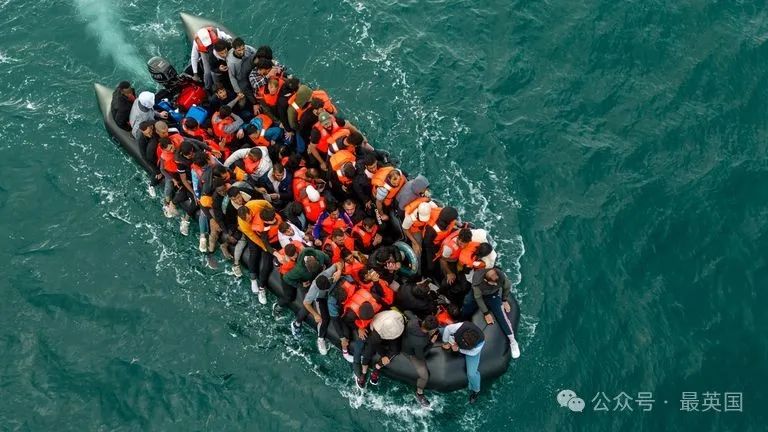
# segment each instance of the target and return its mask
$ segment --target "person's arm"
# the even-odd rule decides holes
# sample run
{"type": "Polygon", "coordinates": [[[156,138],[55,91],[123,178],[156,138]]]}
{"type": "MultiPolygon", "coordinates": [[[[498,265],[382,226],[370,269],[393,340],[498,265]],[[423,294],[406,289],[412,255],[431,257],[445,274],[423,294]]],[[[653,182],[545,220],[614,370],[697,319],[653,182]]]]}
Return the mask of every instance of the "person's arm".
{"type": "Polygon", "coordinates": [[[443,332],[442,339],[443,343],[452,345],[455,344],[454,336],[455,332],[459,329],[462,323],[455,323],[449,325],[445,327],[443,332]]]}
{"type": "Polygon", "coordinates": [[[186,170],[178,172],[182,183],[185,188],[191,193],[192,193],[194,197],[194,189],[192,186],[186,170]]]}
{"type": "Polygon", "coordinates": [[[198,64],[200,57],[200,55],[195,42],[193,40],[190,56],[190,61],[193,75],[197,75],[198,73],[198,64]]]}
{"type": "Polygon", "coordinates": [[[478,285],[472,285],[473,296],[482,314],[485,315],[489,314],[489,309],[484,301],[482,293],[478,285]]]}
{"type": "Polygon", "coordinates": [[[233,113],[231,115],[234,120],[232,123],[223,127],[223,131],[227,134],[233,134],[237,132],[243,125],[244,123],[241,117],[240,117],[233,113]]]}
{"type": "Polygon", "coordinates": [[[509,295],[511,290],[511,284],[512,286],[510,279],[505,275],[503,276],[502,293],[502,301],[504,302],[508,302],[509,295]]]}
{"type": "Polygon", "coordinates": [[[327,167],[324,159],[317,149],[317,144],[315,143],[310,142],[310,143],[308,147],[309,153],[317,160],[321,167],[321,171],[326,171],[327,167]]]}
{"type": "Polygon", "coordinates": [[[237,69],[234,60],[230,62],[231,54],[227,58],[228,75],[229,75],[231,85],[232,85],[233,89],[237,94],[242,93],[242,91],[238,84],[237,73],[236,75],[237,69]]]}
{"type": "Polygon", "coordinates": [[[340,210],[341,219],[344,221],[347,226],[347,228],[352,229],[354,225],[352,222],[351,218],[348,216],[344,210],[340,210]]]}
{"type": "Polygon", "coordinates": [[[329,215],[327,212],[323,212],[318,218],[318,219],[315,224],[312,232],[313,236],[313,238],[317,240],[321,240],[323,236],[322,224],[329,215]]]}

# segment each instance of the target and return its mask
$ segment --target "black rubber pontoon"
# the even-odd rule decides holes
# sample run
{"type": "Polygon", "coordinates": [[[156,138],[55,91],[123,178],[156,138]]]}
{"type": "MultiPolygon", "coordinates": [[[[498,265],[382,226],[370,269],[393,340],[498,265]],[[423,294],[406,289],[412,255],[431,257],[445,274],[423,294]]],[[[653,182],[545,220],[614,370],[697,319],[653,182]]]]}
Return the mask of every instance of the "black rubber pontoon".
{"type": "MultiPolygon", "coordinates": [[[[467,382],[463,355],[443,350],[438,343],[427,354],[427,363],[430,374],[427,388],[446,392],[466,388],[467,382]]],[[[485,322],[481,313],[477,312],[473,317],[473,322],[484,330],[486,342],[482,352],[479,370],[484,379],[491,379],[501,376],[507,369],[511,358],[508,340],[497,324],[489,326],[485,322]]],[[[119,128],[110,116],[110,106],[113,89],[95,83],[95,91],[107,131],[144,169],[151,173],[152,169],[141,156],[137,146],[130,133],[119,128]]],[[[417,374],[407,359],[402,356],[397,356],[382,371],[384,375],[410,384],[415,385],[417,374]]],[[[213,26],[221,29],[231,35],[235,34],[218,23],[184,13],[180,13],[181,18],[190,41],[194,38],[195,32],[205,26],[213,26]]],[[[279,272],[273,269],[269,279],[269,290],[278,297],[282,292],[279,272]]],[[[512,309],[508,316],[516,332],[520,315],[517,301],[513,298],[511,302],[512,309]]],[[[328,330],[328,339],[338,347],[340,340],[331,325],[328,330]]],[[[290,306],[294,312],[303,307],[300,300],[296,299],[290,306]]],[[[243,257],[243,263],[247,258],[247,249],[243,257]]],[[[313,323],[311,315],[307,321],[313,323]]],[[[268,313],[268,308],[264,308],[264,313],[268,313]]]]}

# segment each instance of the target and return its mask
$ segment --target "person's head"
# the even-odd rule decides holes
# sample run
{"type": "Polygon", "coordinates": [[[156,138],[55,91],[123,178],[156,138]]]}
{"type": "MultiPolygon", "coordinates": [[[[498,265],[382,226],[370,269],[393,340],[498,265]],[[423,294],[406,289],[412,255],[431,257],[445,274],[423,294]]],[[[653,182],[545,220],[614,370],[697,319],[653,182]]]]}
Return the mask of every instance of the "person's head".
{"type": "Polygon", "coordinates": [[[333,119],[331,115],[324,110],[321,110],[318,114],[318,121],[324,128],[329,130],[332,128],[333,124],[333,119]]]}
{"type": "Polygon", "coordinates": [[[217,164],[213,167],[213,174],[214,178],[221,180],[228,181],[230,177],[230,172],[225,166],[217,164]]]}
{"type": "Polygon", "coordinates": [[[251,161],[259,163],[263,158],[263,154],[260,147],[254,147],[249,150],[247,156],[251,161]]]}
{"type": "Polygon", "coordinates": [[[344,262],[348,264],[351,264],[354,260],[355,256],[354,255],[350,250],[345,247],[341,247],[341,257],[344,262]]]}
{"type": "Polygon", "coordinates": [[[453,207],[448,206],[442,209],[439,214],[437,224],[442,228],[446,228],[451,222],[455,221],[458,217],[458,211],[453,207]]]}
{"type": "Polygon", "coordinates": [[[285,177],[285,169],[281,164],[277,163],[274,163],[272,169],[272,177],[277,181],[282,181],[285,177]]]}
{"type": "Polygon", "coordinates": [[[173,144],[171,140],[166,136],[167,137],[162,137],[158,140],[158,144],[162,150],[167,151],[174,151],[175,149],[173,144]]]}
{"type": "Polygon", "coordinates": [[[263,58],[254,58],[254,67],[259,75],[263,76],[267,76],[271,70],[273,66],[273,64],[271,60],[263,58]]]}
{"type": "Polygon", "coordinates": [[[195,149],[194,145],[190,142],[185,140],[181,144],[179,148],[179,154],[188,159],[192,159],[194,154],[195,149]]]}
{"type": "Polygon", "coordinates": [[[395,169],[396,170],[393,170],[388,174],[386,179],[387,183],[394,187],[396,187],[400,186],[400,185],[403,180],[403,176],[401,172],[399,170],[395,169]]]}
{"type": "Polygon", "coordinates": [[[268,207],[264,207],[266,208],[261,209],[259,213],[260,218],[265,225],[273,225],[277,223],[276,214],[275,209],[268,207]]]}
{"type": "Polygon", "coordinates": [[[263,46],[258,47],[255,54],[255,57],[259,58],[263,58],[269,60],[273,60],[273,52],[270,46],[266,45],[261,45],[263,46]]]}
{"type": "Polygon", "coordinates": [[[344,244],[345,235],[343,230],[339,228],[335,228],[332,232],[331,237],[332,241],[339,246],[345,245],[344,244]]]}
{"type": "Polygon", "coordinates": [[[368,154],[367,154],[363,157],[362,162],[364,165],[366,170],[370,172],[371,173],[375,173],[378,169],[378,162],[374,154],[370,153],[368,154]]]}
{"type": "Polygon", "coordinates": [[[345,145],[350,146],[357,147],[361,146],[364,141],[364,137],[363,136],[360,132],[356,131],[354,131],[347,136],[344,141],[345,145]]]}
{"type": "Polygon", "coordinates": [[[198,122],[195,118],[189,117],[188,117],[184,119],[184,125],[187,129],[192,131],[196,130],[199,126],[198,122]]]}
{"type": "Polygon", "coordinates": [[[355,176],[356,172],[355,166],[353,162],[345,162],[342,166],[340,171],[341,171],[342,176],[343,176],[348,179],[352,179],[355,176]]]}
{"type": "Polygon", "coordinates": [[[205,167],[209,162],[209,157],[207,153],[203,151],[199,152],[194,154],[194,164],[198,166],[199,167],[205,167]]]}
{"type": "Polygon", "coordinates": [[[422,320],[421,325],[421,329],[426,332],[430,332],[437,329],[438,327],[438,322],[435,316],[433,315],[428,315],[422,320]]]}
{"type": "Polygon", "coordinates": [[[288,204],[284,210],[286,215],[297,216],[303,214],[303,207],[301,203],[297,201],[293,201],[288,204]]]}
{"type": "Polygon", "coordinates": [[[420,283],[415,285],[412,291],[414,297],[421,299],[425,299],[428,295],[430,290],[429,289],[428,283],[420,283]]]}
{"type": "Polygon", "coordinates": [[[339,217],[339,210],[338,205],[336,201],[328,200],[326,204],[326,210],[329,215],[330,216],[335,218],[339,217]]]}
{"type": "Polygon", "coordinates": [[[493,248],[491,244],[486,242],[487,243],[482,243],[479,245],[475,254],[475,258],[478,259],[484,258],[493,252],[493,248]]]}
{"type": "Polygon", "coordinates": [[[496,268],[492,268],[488,270],[487,270],[483,276],[484,281],[488,284],[491,285],[497,285],[499,281],[500,277],[500,275],[497,269],[496,268]]]}
{"type": "Polygon", "coordinates": [[[237,186],[233,186],[228,189],[227,193],[232,203],[238,206],[244,206],[245,202],[246,202],[244,197],[241,193],[241,191],[237,186]]]}
{"type": "Polygon", "coordinates": [[[236,37],[232,42],[233,53],[236,57],[241,58],[244,56],[246,50],[246,46],[244,41],[242,38],[236,37]]]}
{"type": "Polygon", "coordinates": [[[350,199],[346,199],[343,203],[343,207],[345,212],[349,215],[353,215],[355,212],[357,208],[357,204],[354,200],[350,199]]]}
{"type": "Polygon", "coordinates": [[[358,315],[360,319],[365,320],[369,320],[373,318],[374,314],[374,309],[372,305],[366,301],[361,304],[358,310],[358,315]]]}
{"type": "Polygon", "coordinates": [[[232,108],[228,105],[222,105],[218,111],[220,119],[224,119],[232,115],[232,108]]]}
{"type": "Polygon", "coordinates": [[[133,94],[133,90],[129,81],[122,81],[118,84],[118,88],[123,95],[128,96],[133,94]]]}
{"type": "Polygon", "coordinates": [[[375,269],[371,267],[367,267],[363,269],[362,269],[358,272],[358,276],[360,280],[368,282],[378,280],[379,276],[375,269]]]}
{"type": "Polygon", "coordinates": [[[295,232],[292,226],[286,222],[281,222],[278,228],[279,232],[289,237],[294,236],[295,232]]]}
{"type": "Polygon", "coordinates": [[[321,274],[315,279],[315,283],[320,291],[327,291],[331,286],[330,280],[326,276],[321,274]]]}
{"type": "Polygon", "coordinates": [[[228,192],[227,184],[222,184],[218,186],[215,189],[216,194],[220,196],[226,196],[228,192]]]}
{"type": "Polygon", "coordinates": [[[456,341],[459,346],[465,349],[468,349],[476,347],[482,339],[482,334],[476,329],[473,328],[463,332],[461,339],[456,341]]]}
{"type": "Polygon", "coordinates": [[[239,219],[249,222],[251,221],[251,214],[250,210],[247,206],[243,205],[242,205],[238,210],[237,214],[239,219]]]}
{"type": "Polygon", "coordinates": [[[141,132],[145,137],[150,138],[154,133],[154,122],[152,121],[144,121],[140,123],[139,128],[141,132]]]}
{"type": "Polygon", "coordinates": [[[284,86],[285,90],[289,93],[293,93],[297,91],[300,85],[300,81],[297,77],[292,77],[286,80],[285,81],[284,86]]]}
{"type": "Polygon", "coordinates": [[[369,232],[373,231],[374,227],[377,225],[377,221],[372,217],[365,217],[362,221],[362,227],[364,231],[369,232]]]}
{"type": "Polygon", "coordinates": [[[267,90],[269,94],[274,94],[277,92],[279,85],[279,80],[274,78],[273,78],[268,81],[267,90]]]}
{"type": "Polygon", "coordinates": [[[223,83],[219,82],[218,82],[214,84],[214,89],[216,97],[217,97],[221,100],[225,100],[227,98],[228,94],[227,88],[225,87],[223,83]]]}
{"type": "Polygon", "coordinates": [[[322,269],[322,267],[319,261],[316,257],[310,255],[306,257],[305,261],[305,265],[308,272],[314,274],[319,273],[322,269]]]}
{"type": "Polygon", "coordinates": [[[158,136],[162,138],[168,137],[169,133],[168,124],[164,121],[160,120],[160,121],[155,122],[154,129],[158,136]]]}
{"type": "Polygon", "coordinates": [[[317,116],[321,110],[323,110],[325,103],[322,99],[318,98],[311,98],[310,101],[310,106],[317,116]]]}
{"type": "Polygon", "coordinates": [[[472,240],[472,233],[470,229],[468,228],[462,228],[459,232],[457,236],[457,245],[462,248],[472,240]]]}
{"type": "Polygon", "coordinates": [[[217,56],[226,59],[229,51],[229,45],[227,41],[223,39],[218,39],[213,45],[213,49],[217,56]]]}
{"type": "Polygon", "coordinates": [[[283,251],[286,257],[290,258],[290,259],[294,260],[297,258],[298,254],[298,249],[293,243],[289,243],[284,247],[283,251]]]}

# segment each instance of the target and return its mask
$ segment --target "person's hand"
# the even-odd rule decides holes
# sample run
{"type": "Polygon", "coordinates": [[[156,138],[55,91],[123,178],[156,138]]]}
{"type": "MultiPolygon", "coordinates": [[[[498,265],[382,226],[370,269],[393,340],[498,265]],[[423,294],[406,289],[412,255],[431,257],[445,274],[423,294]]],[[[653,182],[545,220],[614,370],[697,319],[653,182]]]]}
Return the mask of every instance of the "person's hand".
{"type": "Polygon", "coordinates": [[[455,283],[456,279],[456,274],[454,273],[448,273],[446,276],[446,280],[449,285],[451,285],[455,283]]]}
{"type": "Polygon", "coordinates": [[[284,262],[284,257],[276,251],[273,251],[272,255],[280,262],[284,262]]]}
{"type": "Polygon", "coordinates": [[[238,139],[242,139],[245,135],[245,133],[243,129],[241,129],[237,131],[236,136],[238,139]]]}
{"type": "Polygon", "coordinates": [[[292,132],[286,131],[285,134],[287,137],[292,138],[293,138],[294,134],[294,132],[292,132]]]}
{"type": "Polygon", "coordinates": [[[502,307],[505,312],[508,313],[511,311],[511,307],[508,301],[505,301],[502,303],[502,307]]]}
{"type": "Polygon", "coordinates": [[[380,216],[381,220],[384,221],[388,221],[390,219],[388,215],[387,214],[382,212],[382,214],[380,216]]]}
{"type": "Polygon", "coordinates": [[[173,179],[172,182],[173,180],[174,187],[178,188],[179,186],[179,182],[177,180],[173,179]]]}
{"type": "Polygon", "coordinates": [[[377,233],[374,237],[372,244],[374,245],[374,246],[379,244],[383,241],[383,237],[381,236],[382,235],[377,233]]]}
{"type": "Polygon", "coordinates": [[[313,318],[318,326],[319,325],[322,323],[322,318],[320,314],[315,312],[313,315],[313,318]]]}
{"type": "Polygon", "coordinates": [[[361,340],[365,340],[367,337],[367,330],[363,328],[359,328],[361,329],[358,329],[358,335],[361,340]]]}
{"type": "Polygon", "coordinates": [[[370,210],[373,204],[372,201],[366,201],[364,205],[364,207],[368,210],[370,210]]]}
{"type": "Polygon", "coordinates": [[[220,151],[212,149],[211,152],[211,153],[215,158],[219,158],[223,155],[222,154],[220,151]]]}
{"type": "Polygon", "coordinates": [[[382,357],[381,358],[381,362],[383,366],[387,366],[390,362],[391,361],[389,357],[388,356],[384,356],[382,357]]]}
{"type": "Polygon", "coordinates": [[[314,241],[314,245],[318,247],[322,246],[323,242],[319,239],[315,239],[314,241]]]}
{"type": "Polygon", "coordinates": [[[162,173],[160,173],[155,175],[155,179],[159,180],[163,178],[164,177],[162,173]]]}
{"type": "Polygon", "coordinates": [[[228,69],[227,65],[223,64],[221,65],[219,65],[219,71],[223,72],[227,72],[228,70],[228,69]]]}
{"type": "Polygon", "coordinates": [[[303,282],[302,285],[304,287],[309,287],[311,285],[311,281],[305,281],[307,282],[303,282]]]}
{"type": "Polygon", "coordinates": [[[459,351],[459,346],[455,343],[451,345],[451,350],[455,352],[459,351]]]}
{"type": "Polygon", "coordinates": [[[451,348],[451,344],[447,343],[444,343],[440,346],[445,350],[450,350],[451,348]]]}
{"type": "Polygon", "coordinates": [[[376,282],[380,280],[380,277],[378,273],[379,272],[373,271],[372,270],[369,276],[371,280],[371,281],[376,282]]]}
{"type": "Polygon", "coordinates": [[[202,80],[200,75],[199,72],[192,75],[192,79],[197,82],[200,82],[202,80]]]}
{"type": "Polygon", "coordinates": [[[431,344],[432,343],[435,343],[437,340],[439,336],[439,333],[437,332],[435,332],[430,339],[431,344]]]}
{"type": "Polygon", "coordinates": [[[492,325],[494,324],[494,320],[492,315],[490,314],[485,314],[484,317],[485,321],[488,325],[492,325]]]}
{"type": "Polygon", "coordinates": [[[320,169],[325,172],[326,170],[327,172],[327,164],[325,162],[321,162],[320,165],[320,169]]]}
{"type": "Polygon", "coordinates": [[[166,111],[161,111],[159,114],[160,117],[164,119],[167,119],[169,115],[170,114],[166,111]]]}
{"type": "Polygon", "coordinates": [[[245,99],[245,96],[243,92],[238,92],[235,99],[238,101],[245,99]]]}
{"type": "Polygon", "coordinates": [[[253,106],[253,114],[254,116],[258,116],[260,113],[260,105],[257,104],[253,106]]]}

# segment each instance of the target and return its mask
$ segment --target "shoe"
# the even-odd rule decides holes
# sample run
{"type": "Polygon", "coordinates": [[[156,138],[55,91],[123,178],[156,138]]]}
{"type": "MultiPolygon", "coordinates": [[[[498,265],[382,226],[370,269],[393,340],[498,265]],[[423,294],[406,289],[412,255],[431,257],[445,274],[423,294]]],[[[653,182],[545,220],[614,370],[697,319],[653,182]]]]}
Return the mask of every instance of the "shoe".
{"type": "Polygon", "coordinates": [[[301,325],[295,322],[296,321],[291,321],[290,326],[291,332],[293,336],[293,337],[298,338],[300,334],[301,329],[301,325]]]}
{"type": "Polygon", "coordinates": [[[165,217],[168,218],[173,218],[176,214],[176,210],[169,205],[171,204],[167,204],[163,206],[163,212],[165,217]]]}
{"type": "Polygon", "coordinates": [[[258,296],[258,300],[260,304],[265,305],[267,304],[267,297],[265,289],[261,288],[262,289],[259,289],[257,294],[258,296]]]}
{"type": "Polygon", "coordinates": [[[272,314],[274,317],[278,317],[279,315],[279,307],[278,303],[274,303],[272,307],[272,314]]]}
{"type": "Polygon", "coordinates": [[[207,236],[204,234],[200,234],[199,241],[199,251],[203,253],[207,252],[208,251],[207,240],[207,236]]]}
{"type": "Polygon", "coordinates": [[[350,363],[352,363],[354,360],[353,356],[347,351],[349,350],[342,350],[342,355],[345,360],[350,363]]]}
{"type": "Polygon", "coordinates": [[[261,290],[257,280],[251,280],[251,289],[252,293],[257,294],[258,294],[258,291],[261,290]]]}
{"type": "Polygon", "coordinates": [[[353,374],[355,378],[356,384],[359,389],[364,390],[366,385],[366,379],[365,375],[362,375],[358,377],[357,376],[353,374]]]}
{"type": "Polygon", "coordinates": [[[157,193],[154,187],[151,183],[150,184],[149,182],[147,191],[149,195],[151,198],[155,198],[157,197],[157,193]]]}
{"type": "Polygon", "coordinates": [[[511,354],[512,358],[515,359],[519,358],[521,354],[520,351],[519,346],[513,335],[511,335],[510,337],[509,335],[511,354]]]}
{"type": "Polygon", "coordinates": [[[183,236],[187,236],[189,235],[189,231],[190,221],[186,219],[182,219],[180,223],[180,232],[183,236]]]}
{"type": "Polygon", "coordinates": [[[430,403],[426,397],[422,394],[416,393],[416,398],[418,402],[421,406],[425,408],[429,408],[431,404],[430,403]]]}
{"type": "Polygon", "coordinates": [[[379,381],[380,373],[380,369],[377,369],[373,368],[375,369],[371,372],[369,380],[371,384],[375,386],[378,385],[379,381]]]}
{"type": "Polygon", "coordinates": [[[317,346],[318,350],[321,355],[327,355],[328,351],[327,343],[325,339],[326,338],[318,338],[317,341],[317,346]]]}
{"type": "Polygon", "coordinates": [[[232,269],[234,276],[239,277],[237,278],[242,277],[243,274],[241,269],[240,265],[233,265],[232,269]]]}
{"type": "Polygon", "coordinates": [[[479,392],[476,392],[470,391],[469,398],[469,404],[473,404],[477,401],[479,394],[479,392]]]}

